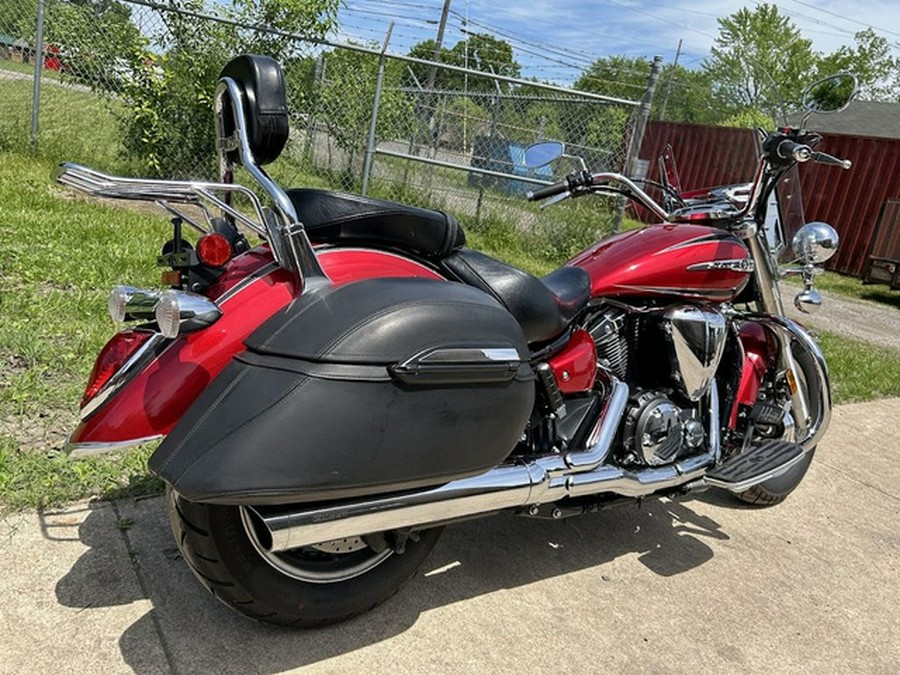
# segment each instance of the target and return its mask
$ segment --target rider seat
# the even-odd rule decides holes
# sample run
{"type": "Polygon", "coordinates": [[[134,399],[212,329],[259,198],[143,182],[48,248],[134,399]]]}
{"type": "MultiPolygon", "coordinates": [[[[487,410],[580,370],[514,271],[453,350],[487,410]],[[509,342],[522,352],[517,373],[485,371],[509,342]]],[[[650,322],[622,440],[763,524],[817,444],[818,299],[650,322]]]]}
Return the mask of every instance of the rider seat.
{"type": "Polygon", "coordinates": [[[438,263],[453,279],[482,290],[496,299],[517,319],[529,343],[551,340],[567,328],[590,298],[590,278],[583,268],[563,267],[541,279],[477,251],[463,248],[466,236],[454,217],[444,212],[409,206],[394,202],[318,189],[291,189],[287,193],[313,244],[353,244],[396,248],[438,263]]]}
{"type": "Polygon", "coordinates": [[[333,244],[339,243],[399,248],[430,260],[440,260],[465,244],[465,235],[461,226],[453,216],[440,211],[414,207],[394,202],[319,189],[291,189],[286,192],[296,211],[299,222],[303,223],[311,242],[333,244]]]}
{"type": "Polygon", "coordinates": [[[493,296],[517,319],[529,343],[543,342],[554,338],[567,328],[589,301],[591,288],[589,274],[581,267],[563,267],[539,279],[532,275],[475,250],[463,249],[443,259],[440,265],[455,278],[462,282],[480,289],[493,296]]]}

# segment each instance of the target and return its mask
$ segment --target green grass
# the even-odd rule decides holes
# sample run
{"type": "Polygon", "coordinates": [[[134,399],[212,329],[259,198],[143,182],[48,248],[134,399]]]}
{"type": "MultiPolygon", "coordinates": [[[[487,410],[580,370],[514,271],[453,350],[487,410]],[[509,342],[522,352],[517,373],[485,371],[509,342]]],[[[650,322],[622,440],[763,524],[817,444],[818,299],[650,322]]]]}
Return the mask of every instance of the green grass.
{"type": "Polygon", "coordinates": [[[166,219],[125,208],[101,207],[55,186],[50,179],[53,164],[8,153],[0,153],[0,286],[3,319],[0,323],[0,353],[27,365],[10,374],[0,392],[0,411],[22,414],[39,411],[41,406],[72,406],[77,398],[85,375],[91,367],[93,356],[116,328],[106,316],[106,295],[111,287],[126,280],[134,284],[158,284],[159,272],[155,266],[155,253],[170,234],[166,219]]]}
{"type": "MultiPolygon", "coordinates": [[[[106,294],[118,282],[157,285],[159,272],[154,265],[155,253],[170,234],[166,219],[128,209],[108,207],[77,198],[51,184],[52,163],[9,153],[0,153],[0,384],[0,430],[14,434],[16,420],[48,419],[58,413],[65,419],[73,419],[95,355],[116,329],[106,314],[106,294]]],[[[76,461],[67,460],[57,449],[20,447],[14,437],[0,435],[0,504],[10,507],[39,506],[95,494],[107,497],[130,487],[139,490],[151,485],[144,466],[147,450],[138,450],[111,457],[76,461]]]]}
{"type": "Polygon", "coordinates": [[[861,342],[828,332],[821,332],[820,337],[820,344],[829,365],[834,403],[838,404],[871,400],[888,397],[900,396],[900,352],[887,348],[861,342]]]}
{"type": "Polygon", "coordinates": [[[900,309],[900,291],[891,291],[888,285],[864,285],[861,279],[854,277],[842,275],[832,272],[826,272],[817,278],[816,285],[818,289],[847,297],[882,303],[900,309]]]}
{"type": "MultiPolygon", "coordinates": [[[[82,162],[103,170],[128,171],[128,164],[120,156],[115,101],[101,98],[94,94],[67,86],[54,83],[47,83],[42,88],[39,121],[39,151],[41,157],[55,161],[68,160],[82,162]]],[[[18,80],[6,80],[0,77],[0,150],[24,153],[31,151],[30,123],[32,106],[32,81],[18,80]]]]}
{"type": "MultiPolygon", "coordinates": [[[[0,60],[0,79],[3,79],[4,75],[3,71],[10,71],[15,73],[26,74],[33,77],[34,71],[34,64],[26,64],[8,60],[0,60]]],[[[57,81],[61,79],[60,73],[54,70],[42,69],[42,79],[56,80],[57,81]]]]}
{"type": "Polygon", "coordinates": [[[57,451],[41,452],[22,452],[9,437],[0,437],[0,515],[7,511],[56,505],[93,495],[108,499],[161,492],[164,486],[161,481],[147,472],[146,462],[152,451],[152,447],[143,447],[120,453],[80,460],[74,460],[57,451]]]}

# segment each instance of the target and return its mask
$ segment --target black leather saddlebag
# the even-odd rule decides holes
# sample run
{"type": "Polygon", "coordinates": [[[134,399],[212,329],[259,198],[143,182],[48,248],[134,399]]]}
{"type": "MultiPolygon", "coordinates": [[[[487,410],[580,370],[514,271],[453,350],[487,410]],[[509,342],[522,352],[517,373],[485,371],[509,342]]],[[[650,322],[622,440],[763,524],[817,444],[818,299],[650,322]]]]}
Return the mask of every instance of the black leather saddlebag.
{"type": "Polygon", "coordinates": [[[534,385],[527,344],[518,324],[502,306],[482,291],[456,283],[417,279],[374,279],[309,292],[270,319],[246,340],[246,351],[237,356],[201,395],[150,460],[150,468],[190,500],[216,503],[275,504],[342,499],[422,488],[481,473],[502,461],[518,442],[534,404],[534,385]]]}

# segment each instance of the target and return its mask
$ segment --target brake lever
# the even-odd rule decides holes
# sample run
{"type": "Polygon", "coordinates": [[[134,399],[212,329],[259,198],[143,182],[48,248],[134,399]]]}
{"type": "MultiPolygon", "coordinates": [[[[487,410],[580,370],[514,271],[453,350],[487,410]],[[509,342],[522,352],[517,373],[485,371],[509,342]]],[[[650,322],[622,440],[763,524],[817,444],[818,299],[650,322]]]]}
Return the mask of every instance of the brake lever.
{"type": "Polygon", "coordinates": [[[810,156],[810,160],[820,163],[838,166],[846,170],[850,169],[852,165],[851,160],[843,160],[822,152],[812,152],[810,156]]]}
{"type": "Polygon", "coordinates": [[[540,209],[542,210],[548,207],[566,199],[572,196],[574,194],[570,191],[565,191],[567,192],[560,193],[552,197],[545,200],[540,203],[540,209]]]}

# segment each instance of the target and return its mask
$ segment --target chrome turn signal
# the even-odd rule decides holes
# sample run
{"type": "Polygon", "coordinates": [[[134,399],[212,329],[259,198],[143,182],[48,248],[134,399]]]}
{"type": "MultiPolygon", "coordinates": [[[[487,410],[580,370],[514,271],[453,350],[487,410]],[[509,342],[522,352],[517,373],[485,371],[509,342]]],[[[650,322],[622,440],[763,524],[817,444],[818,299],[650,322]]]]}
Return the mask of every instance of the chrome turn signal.
{"type": "Polygon", "coordinates": [[[815,313],[822,306],[822,298],[819,292],[813,288],[808,288],[796,295],[794,301],[795,307],[801,312],[807,314],[815,313]]]}
{"type": "Polygon", "coordinates": [[[212,301],[202,295],[176,290],[170,290],[162,293],[155,310],[155,317],[161,334],[168,338],[174,338],[181,334],[192,332],[209,326],[216,322],[222,315],[221,309],[212,301]]]}
{"type": "Polygon", "coordinates": [[[115,323],[121,323],[125,321],[126,313],[126,305],[137,289],[133,287],[121,285],[116,285],[108,297],[108,308],[110,316],[115,323]]]}
{"type": "Polygon", "coordinates": [[[155,290],[138,288],[125,285],[117,285],[111,292],[108,299],[108,308],[110,315],[114,322],[121,323],[127,320],[149,320],[153,318],[156,305],[160,297],[160,292],[155,290]]]}

